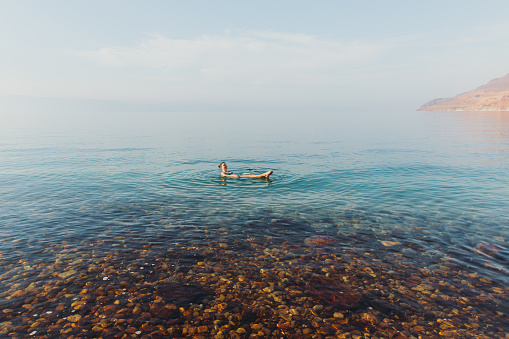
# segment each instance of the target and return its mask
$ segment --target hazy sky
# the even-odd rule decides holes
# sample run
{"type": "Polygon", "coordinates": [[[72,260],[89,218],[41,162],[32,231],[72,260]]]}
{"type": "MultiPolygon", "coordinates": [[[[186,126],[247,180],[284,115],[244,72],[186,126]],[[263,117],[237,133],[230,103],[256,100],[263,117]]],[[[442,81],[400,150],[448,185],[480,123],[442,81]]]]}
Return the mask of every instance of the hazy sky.
{"type": "Polygon", "coordinates": [[[413,109],[433,98],[451,96],[474,88],[509,72],[509,1],[445,1],[295,1],[155,1],[138,1],[0,0],[0,95],[10,95],[151,102],[166,102],[181,107],[236,107],[243,109],[270,108],[339,109],[356,105],[371,107],[407,107],[413,109]]]}

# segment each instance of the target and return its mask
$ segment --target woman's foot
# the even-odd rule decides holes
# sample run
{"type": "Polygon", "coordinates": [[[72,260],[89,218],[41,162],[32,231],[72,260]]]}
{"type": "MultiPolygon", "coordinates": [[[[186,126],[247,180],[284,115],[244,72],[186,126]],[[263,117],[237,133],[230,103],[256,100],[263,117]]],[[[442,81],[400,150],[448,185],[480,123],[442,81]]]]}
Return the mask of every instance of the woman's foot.
{"type": "Polygon", "coordinates": [[[262,173],[262,177],[266,177],[268,180],[269,176],[274,172],[271,170],[267,172],[263,174],[262,173]]]}

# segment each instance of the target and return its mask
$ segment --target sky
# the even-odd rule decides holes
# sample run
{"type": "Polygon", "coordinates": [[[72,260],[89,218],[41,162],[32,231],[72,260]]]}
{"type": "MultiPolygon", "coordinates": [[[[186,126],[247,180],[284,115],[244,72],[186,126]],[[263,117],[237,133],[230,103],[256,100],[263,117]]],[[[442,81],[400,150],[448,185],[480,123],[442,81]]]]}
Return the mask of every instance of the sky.
{"type": "Polygon", "coordinates": [[[430,99],[452,96],[476,88],[492,79],[509,74],[509,0],[417,1],[286,1],[198,1],[194,0],[178,1],[136,1],[0,0],[0,99],[15,96],[69,100],[136,103],[137,107],[147,106],[171,110],[231,110],[246,111],[269,110],[338,110],[351,108],[416,109],[430,99]]]}

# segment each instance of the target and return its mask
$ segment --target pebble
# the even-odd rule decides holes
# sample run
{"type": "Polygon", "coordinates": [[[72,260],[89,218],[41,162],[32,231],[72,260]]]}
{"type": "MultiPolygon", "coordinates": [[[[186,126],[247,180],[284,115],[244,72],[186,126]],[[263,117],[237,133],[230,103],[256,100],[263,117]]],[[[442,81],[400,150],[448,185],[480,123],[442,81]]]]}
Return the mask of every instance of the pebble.
{"type": "Polygon", "coordinates": [[[66,278],[77,273],[78,272],[72,269],[70,270],[69,270],[65,272],[59,274],[57,275],[61,278],[66,278]]]}
{"type": "MultiPolygon", "coordinates": [[[[287,243],[280,239],[276,240],[267,235],[262,242],[255,237],[248,240],[211,240],[209,246],[174,249],[172,245],[159,245],[133,251],[117,251],[111,248],[105,253],[96,253],[89,259],[84,255],[71,261],[62,255],[58,270],[50,264],[43,267],[30,263],[31,271],[39,274],[37,282],[23,283],[20,273],[23,266],[6,268],[6,272],[15,272],[20,276],[1,274],[6,287],[0,296],[4,300],[0,336],[23,337],[33,329],[48,331],[47,337],[133,337],[139,335],[146,337],[242,338],[256,337],[361,338],[417,338],[425,334],[432,339],[446,334],[452,337],[505,338],[501,332],[503,315],[492,300],[504,301],[509,288],[464,268],[460,269],[449,260],[437,260],[435,267],[421,265],[396,251],[382,254],[364,249],[340,245],[336,239],[326,247],[287,243]],[[131,274],[141,267],[147,275],[131,274]],[[79,271],[80,275],[65,281],[61,280],[79,271]],[[235,251],[236,245],[246,250],[242,255],[235,251]],[[442,319],[435,323],[424,319],[442,319]]],[[[420,255],[414,248],[411,255],[420,255]]]]}
{"type": "Polygon", "coordinates": [[[391,247],[394,246],[399,245],[402,243],[395,241],[381,241],[382,244],[387,247],[391,247]]]}
{"type": "Polygon", "coordinates": [[[75,315],[71,315],[67,317],[67,320],[70,322],[75,323],[80,321],[82,317],[80,314],[73,314],[75,315]]]}
{"type": "Polygon", "coordinates": [[[313,305],[313,310],[318,311],[316,312],[321,311],[323,310],[323,305],[315,305],[314,307],[313,305]]]}
{"type": "Polygon", "coordinates": [[[251,324],[251,328],[256,331],[258,331],[262,329],[263,327],[263,325],[261,324],[251,324]]]}

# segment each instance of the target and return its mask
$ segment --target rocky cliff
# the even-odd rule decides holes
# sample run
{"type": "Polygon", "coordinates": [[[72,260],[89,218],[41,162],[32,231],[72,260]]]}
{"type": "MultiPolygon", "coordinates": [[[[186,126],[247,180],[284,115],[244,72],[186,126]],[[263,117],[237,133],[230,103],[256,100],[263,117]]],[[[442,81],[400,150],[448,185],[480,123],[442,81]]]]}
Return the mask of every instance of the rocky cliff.
{"type": "Polygon", "coordinates": [[[449,98],[440,98],[429,101],[418,109],[420,111],[509,111],[509,73],[506,76],[492,80],[486,84],[468,92],[449,98]]]}

